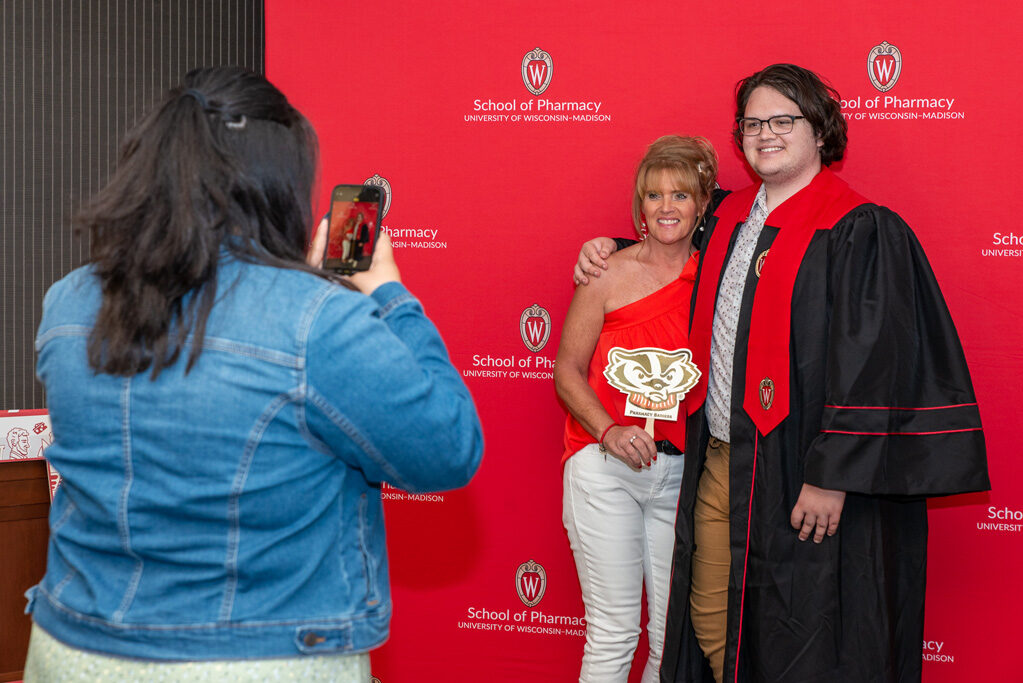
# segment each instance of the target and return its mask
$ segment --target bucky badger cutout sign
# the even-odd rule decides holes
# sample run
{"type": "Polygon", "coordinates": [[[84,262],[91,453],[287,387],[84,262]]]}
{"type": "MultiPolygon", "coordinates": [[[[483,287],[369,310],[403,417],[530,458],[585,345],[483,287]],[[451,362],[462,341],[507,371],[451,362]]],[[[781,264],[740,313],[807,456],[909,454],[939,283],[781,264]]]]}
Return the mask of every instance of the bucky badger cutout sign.
{"type": "Polygon", "coordinates": [[[668,350],[649,347],[634,349],[615,347],[609,350],[604,375],[610,385],[627,395],[625,416],[647,418],[647,431],[653,433],[652,420],[657,419],[674,421],[678,419],[678,407],[685,394],[697,384],[701,376],[701,372],[692,361],[692,355],[689,349],[668,350]]]}

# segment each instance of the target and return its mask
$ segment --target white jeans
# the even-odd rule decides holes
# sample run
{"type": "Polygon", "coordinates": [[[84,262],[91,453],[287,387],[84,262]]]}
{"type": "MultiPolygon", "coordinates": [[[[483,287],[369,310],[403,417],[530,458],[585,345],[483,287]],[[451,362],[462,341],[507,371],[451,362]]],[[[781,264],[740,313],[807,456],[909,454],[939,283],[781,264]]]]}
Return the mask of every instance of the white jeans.
{"type": "Polygon", "coordinates": [[[659,454],[652,466],[638,472],[610,454],[605,457],[593,443],[571,456],[565,464],[563,476],[563,520],[574,556],[584,601],[587,628],[580,682],[626,682],[640,632],[642,589],[645,581],[647,593],[649,656],[642,678],[643,683],[657,682],[663,645],[674,538],[674,524],[683,469],[683,456],[659,454]]]}

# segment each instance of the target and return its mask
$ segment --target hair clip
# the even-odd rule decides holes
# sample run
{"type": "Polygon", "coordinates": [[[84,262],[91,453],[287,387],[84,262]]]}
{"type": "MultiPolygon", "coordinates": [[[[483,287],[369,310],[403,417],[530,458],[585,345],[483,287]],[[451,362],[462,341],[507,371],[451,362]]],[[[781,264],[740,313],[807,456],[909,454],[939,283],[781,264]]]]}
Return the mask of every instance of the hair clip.
{"type": "Polygon", "coordinates": [[[205,111],[209,111],[209,105],[204,95],[197,90],[190,88],[183,91],[183,96],[192,97],[201,107],[205,111]]]}
{"type": "Polygon", "coordinates": [[[239,130],[245,128],[247,121],[245,115],[240,115],[237,120],[231,121],[225,121],[225,126],[230,129],[239,130]]]}

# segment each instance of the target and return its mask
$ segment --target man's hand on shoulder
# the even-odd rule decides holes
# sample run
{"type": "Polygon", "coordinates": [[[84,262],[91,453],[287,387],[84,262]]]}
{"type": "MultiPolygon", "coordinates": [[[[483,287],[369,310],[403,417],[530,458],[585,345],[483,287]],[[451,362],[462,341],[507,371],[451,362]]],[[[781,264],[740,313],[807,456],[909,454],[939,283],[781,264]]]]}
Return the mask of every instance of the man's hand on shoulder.
{"type": "Polygon", "coordinates": [[[833,536],[837,531],[846,495],[844,491],[824,489],[804,483],[798,499],[791,514],[790,522],[793,528],[799,531],[799,539],[805,542],[812,534],[814,543],[821,543],[825,535],[833,536]]]}
{"type": "Polygon", "coordinates": [[[589,284],[588,276],[599,278],[602,270],[608,269],[607,259],[617,250],[617,245],[613,239],[606,237],[598,237],[584,243],[582,247],[573,271],[573,282],[578,285],[585,285],[589,284]]]}

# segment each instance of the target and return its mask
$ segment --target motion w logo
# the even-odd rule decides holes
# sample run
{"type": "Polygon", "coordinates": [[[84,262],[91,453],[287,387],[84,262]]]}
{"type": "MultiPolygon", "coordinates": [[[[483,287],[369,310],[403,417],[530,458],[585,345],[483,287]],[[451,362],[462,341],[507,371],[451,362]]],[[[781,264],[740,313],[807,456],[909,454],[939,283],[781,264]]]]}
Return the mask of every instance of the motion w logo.
{"type": "Polygon", "coordinates": [[[895,58],[891,55],[879,55],[874,62],[874,68],[878,81],[883,85],[887,85],[890,81],[895,71],[895,58]]]}
{"type": "Polygon", "coordinates": [[[526,321],[527,335],[530,342],[535,345],[539,345],[543,339],[545,330],[545,326],[543,320],[539,318],[531,318],[526,321]]]}
{"type": "Polygon", "coordinates": [[[547,70],[547,67],[545,63],[541,61],[532,61],[527,65],[529,82],[538,90],[543,86],[547,70]]]}
{"type": "Polygon", "coordinates": [[[534,600],[539,592],[541,581],[540,576],[535,573],[524,573],[520,581],[523,593],[527,600],[534,600]]]}

